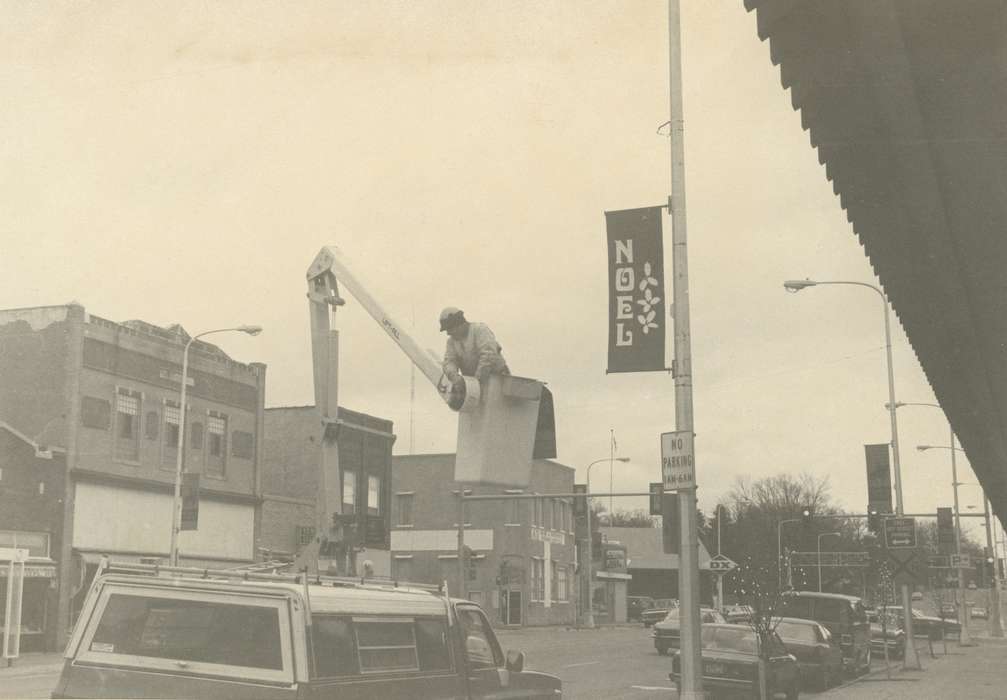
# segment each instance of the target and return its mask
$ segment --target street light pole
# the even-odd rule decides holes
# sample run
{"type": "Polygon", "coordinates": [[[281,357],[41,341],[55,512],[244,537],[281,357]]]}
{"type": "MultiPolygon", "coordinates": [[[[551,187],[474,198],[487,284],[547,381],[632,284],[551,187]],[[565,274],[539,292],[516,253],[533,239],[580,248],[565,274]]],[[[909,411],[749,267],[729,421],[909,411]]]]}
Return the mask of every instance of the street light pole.
{"type": "Polygon", "coordinates": [[[182,364],[177,448],[171,532],[169,552],[169,566],[178,566],[178,537],[181,526],[181,487],[185,438],[188,359],[189,350],[194,341],[201,337],[216,333],[231,331],[241,332],[254,336],[262,332],[261,326],[242,325],[237,327],[211,330],[193,336],[185,343],[182,356],[182,364]]]}
{"type": "MultiPolygon", "coordinates": [[[[784,284],[786,291],[797,292],[808,287],[827,284],[834,285],[848,285],[864,287],[875,291],[882,300],[884,321],[889,401],[888,405],[890,418],[891,432],[892,459],[896,500],[896,514],[901,517],[904,512],[897,424],[895,389],[888,301],[884,292],[878,287],[868,283],[852,281],[815,281],[807,280],[788,280],[784,284]]],[[[907,639],[913,639],[913,623],[909,588],[907,584],[902,584],[901,589],[904,627],[907,639]]],[[[920,670],[921,666],[915,645],[907,643],[904,659],[904,668],[920,670]]]]}
{"type": "Polygon", "coordinates": [[[822,537],[829,536],[839,536],[842,534],[838,532],[829,532],[827,533],[822,533],[817,536],[817,552],[818,586],[818,592],[822,592],[822,573],[821,550],[821,543],[822,537]]]}
{"type": "Polygon", "coordinates": [[[782,525],[789,523],[800,522],[800,519],[786,519],[778,522],[778,547],[777,551],[778,559],[778,589],[783,590],[783,561],[782,538],[782,525]]]}
{"type": "MultiPolygon", "coordinates": [[[[989,583],[990,589],[990,613],[991,617],[990,624],[992,637],[1004,638],[1000,609],[999,585],[997,580],[996,557],[992,532],[989,501],[983,489],[984,511],[988,554],[985,556],[993,558],[993,570],[991,574],[989,583]]],[[[984,566],[988,563],[984,561],[984,566]]]]}
{"type": "Polygon", "coordinates": [[[916,447],[921,452],[930,449],[949,449],[951,454],[952,481],[954,502],[955,530],[955,549],[958,562],[957,566],[958,596],[960,602],[959,613],[960,634],[959,641],[959,646],[973,646],[970,631],[970,616],[968,610],[964,573],[961,563],[961,526],[958,487],[962,483],[958,481],[955,452],[960,449],[954,446],[955,441],[952,427],[951,432],[951,443],[949,447],[941,446],[921,445],[916,447]]]}
{"type": "Polygon", "coordinates": [[[630,461],[628,457],[610,458],[593,461],[587,467],[585,500],[587,507],[587,545],[585,554],[586,564],[585,568],[587,583],[587,606],[585,618],[585,626],[589,628],[595,628],[593,608],[593,516],[591,504],[590,473],[593,466],[600,463],[616,461],[625,463],[630,461]]]}

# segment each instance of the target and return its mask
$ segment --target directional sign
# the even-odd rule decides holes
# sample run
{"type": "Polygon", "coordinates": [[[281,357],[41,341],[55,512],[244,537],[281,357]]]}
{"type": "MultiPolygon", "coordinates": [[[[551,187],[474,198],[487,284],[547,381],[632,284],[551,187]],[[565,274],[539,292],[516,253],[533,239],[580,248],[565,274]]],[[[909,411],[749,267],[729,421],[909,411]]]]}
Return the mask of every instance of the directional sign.
{"type": "Polygon", "coordinates": [[[908,517],[884,518],[884,540],[886,548],[890,549],[897,548],[916,548],[917,542],[915,524],[915,518],[908,517]]]}
{"type": "Polygon", "coordinates": [[[727,573],[734,569],[738,566],[736,562],[723,555],[717,555],[711,558],[709,566],[711,572],[722,574],[727,573]]]}
{"type": "Polygon", "coordinates": [[[665,492],[696,487],[694,455],[694,436],[692,431],[677,431],[679,432],[661,433],[662,478],[665,492]]]}

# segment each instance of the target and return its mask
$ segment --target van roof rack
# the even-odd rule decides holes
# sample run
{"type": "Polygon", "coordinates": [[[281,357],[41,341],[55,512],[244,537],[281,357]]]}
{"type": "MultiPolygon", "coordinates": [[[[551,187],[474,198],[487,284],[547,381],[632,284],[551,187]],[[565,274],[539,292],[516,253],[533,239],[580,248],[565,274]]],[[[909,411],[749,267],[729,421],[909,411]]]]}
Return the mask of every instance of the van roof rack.
{"type": "Polygon", "coordinates": [[[445,591],[444,585],[399,580],[391,577],[368,576],[362,577],[333,576],[303,572],[297,573],[280,573],[275,570],[284,564],[273,562],[264,562],[261,566],[257,565],[227,569],[174,566],[154,564],[114,561],[103,557],[96,574],[111,573],[138,574],[155,576],[166,575],[182,576],[192,578],[260,582],[283,582],[287,583],[324,585],[339,587],[413,591],[419,590],[443,595],[445,591]]]}

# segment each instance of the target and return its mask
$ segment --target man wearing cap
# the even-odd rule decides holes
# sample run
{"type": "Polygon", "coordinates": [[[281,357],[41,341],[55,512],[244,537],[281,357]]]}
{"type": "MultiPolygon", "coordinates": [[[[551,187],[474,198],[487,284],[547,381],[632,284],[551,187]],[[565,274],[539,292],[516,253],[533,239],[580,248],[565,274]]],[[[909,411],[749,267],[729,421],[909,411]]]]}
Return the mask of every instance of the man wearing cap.
{"type": "Polygon", "coordinates": [[[491,374],[510,374],[509,368],[502,356],[502,349],[489,327],[485,323],[467,321],[462,310],[452,307],[447,307],[440,313],[440,329],[448,334],[443,365],[444,373],[450,381],[455,382],[461,375],[474,376],[481,382],[491,374]]]}

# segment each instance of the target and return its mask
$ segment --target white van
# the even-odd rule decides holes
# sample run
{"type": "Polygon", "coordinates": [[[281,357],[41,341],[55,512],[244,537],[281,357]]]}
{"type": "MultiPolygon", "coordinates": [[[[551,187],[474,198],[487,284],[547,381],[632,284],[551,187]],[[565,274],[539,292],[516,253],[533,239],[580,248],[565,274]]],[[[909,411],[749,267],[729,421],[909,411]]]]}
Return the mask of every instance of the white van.
{"type": "Polygon", "coordinates": [[[561,698],[561,681],[554,676],[523,670],[524,654],[510,651],[505,658],[485,613],[472,602],[449,598],[429,588],[321,577],[307,584],[302,576],[251,573],[133,564],[111,564],[96,576],[65,652],[64,667],[52,698],[191,698],[213,700],[232,698],[269,698],[355,700],[382,698],[561,698]]]}

